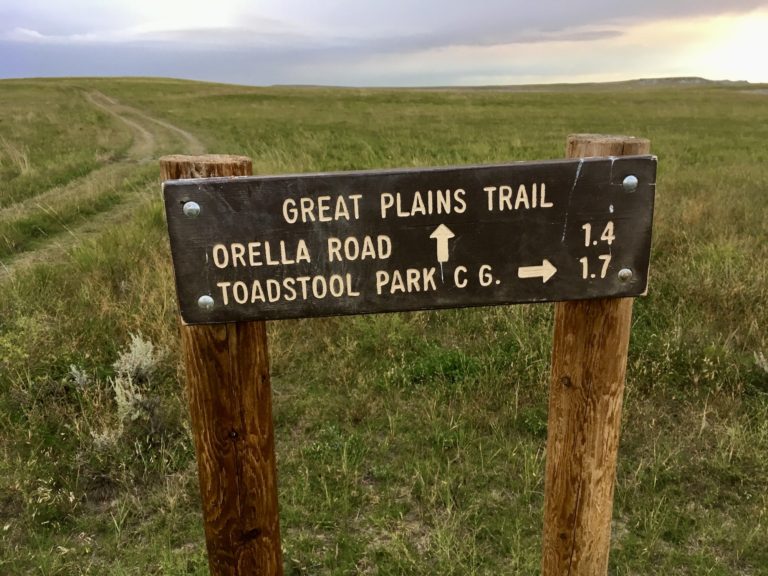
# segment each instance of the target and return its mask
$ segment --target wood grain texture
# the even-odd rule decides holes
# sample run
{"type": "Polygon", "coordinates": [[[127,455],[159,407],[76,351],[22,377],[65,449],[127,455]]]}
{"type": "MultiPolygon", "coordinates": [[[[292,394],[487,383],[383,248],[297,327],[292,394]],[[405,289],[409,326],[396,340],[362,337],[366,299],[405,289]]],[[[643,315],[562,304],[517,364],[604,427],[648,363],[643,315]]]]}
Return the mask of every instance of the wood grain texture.
{"type": "MultiPolygon", "coordinates": [[[[545,480],[545,497],[542,572],[544,576],[597,576],[607,574],[610,545],[612,507],[633,298],[622,298],[559,303],[555,305],[555,321],[549,403],[545,480]]],[[[567,157],[614,156],[649,153],[651,143],[643,138],[591,135],[570,135],[567,146],[567,157]]]]}
{"type": "MultiPolygon", "coordinates": [[[[278,513],[277,482],[267,339],[265,322],[248,322],[181,327],[182,354],[186,369],[187,391],[197,460],[210,573],[215,576],[268,575],[282,576],[283,572],[278,513]]],[[[175,178],[251,175],[251,160],[243,157],[211,156],[186,157],[173,156],[161,158],[162,179],[175,178]]]]}
{"type": "Polygon", "coordinates": [[[244,156],[230,155],[203,155],[199,156],[169,155],[160,159],[162,181],[177,179],[240,176],[252,176],[252,162],[250,158],[244,156]]]}

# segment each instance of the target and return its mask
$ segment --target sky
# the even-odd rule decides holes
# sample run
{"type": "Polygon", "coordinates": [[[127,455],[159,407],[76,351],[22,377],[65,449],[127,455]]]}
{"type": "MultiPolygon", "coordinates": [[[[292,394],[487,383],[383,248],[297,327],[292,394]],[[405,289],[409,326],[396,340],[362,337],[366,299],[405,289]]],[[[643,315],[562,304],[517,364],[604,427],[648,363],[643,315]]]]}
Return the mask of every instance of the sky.
{"type": "Polygon", "coordinates": [[[768,82],[768,0],[646,0],[635,3],[599,0],[274,0],[0,0],[0,78],[55,76],[160,76],[256,85],[303,84],[362,86],[441,86],[613,81],[641,78],[696,76],[712,79],[768,82]]]}

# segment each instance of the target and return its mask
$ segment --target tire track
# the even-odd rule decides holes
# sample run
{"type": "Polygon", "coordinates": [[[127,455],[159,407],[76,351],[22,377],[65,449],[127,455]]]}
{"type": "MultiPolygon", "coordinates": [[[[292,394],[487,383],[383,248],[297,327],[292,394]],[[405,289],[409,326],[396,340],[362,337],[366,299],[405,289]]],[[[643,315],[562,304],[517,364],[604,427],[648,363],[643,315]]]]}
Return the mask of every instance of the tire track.
{"type": "Polygon", "coordinates": [[[132,145],[128,152],[129,157],[141,161],[148,161],[150,157],[157,147],[156,137],[142,125],[131,119],[124,114],[118,112],[120,105],[100,92],[94,91],[85,94],[86,100],[94,106],[104,112],[110,115],[127,126],[134,133],[134,137],[132,145]]]}
{"type": "Polygon", "coordinates": [[[184,151],[189,154],[202,154],[206,149],[199,139],[189,132],[169,122],[156,118],[137,108],[121,103],[110,97],[98,91],[91,91],[86,94],[86,99],[92,104],[127,125],[139,135],[139,139],[129,152],[132,157],[144,160],[158,150],[158,144],[156,135],[144,125],[131,118],[131,116],[156,125],[180,137],[185,142],[184,151]]]}
{"type": "Polygon", "coordinates": [[[133,190],[127,190],[126,181],[146,170],[146,165],[157,160],[160,155],[170,153],[203,154],[206,149],[201,141],[191,133],[169,122],[154,117],[139,109],[122,103],[96,90],[83,92],[83,97],[94,107],[114,118],[132,132],[133,141],[124,159],[110,163],[62,187],[54,188],[24,202],[12,205],[0,210],[0,231],[25,218],[33,218],[36,213],[58,214],[74,207],[78,202],[87,201],[104,190],[118,189],[122,197],[120,202],[90,218],[71,217],[70,221],[62,220],[57,230],[45,238],[37,240],[35,249],[20,252],[0,260],[0,282],[7,280],[17,271],[35,264],[61,258],[85,240],[95,237],[129,217],[130,210],[140,203],[148,202],[154,195],[146,193],[148,187],[142,184],[133,190]]]}

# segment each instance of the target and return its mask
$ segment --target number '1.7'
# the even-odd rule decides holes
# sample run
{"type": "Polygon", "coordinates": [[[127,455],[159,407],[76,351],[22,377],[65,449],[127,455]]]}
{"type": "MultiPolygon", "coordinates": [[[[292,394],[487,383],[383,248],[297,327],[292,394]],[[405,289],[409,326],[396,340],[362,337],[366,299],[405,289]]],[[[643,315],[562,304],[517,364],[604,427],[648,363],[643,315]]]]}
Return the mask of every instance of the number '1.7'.
{"type": "MultiPolygon", "coordinates": [[[[608,268],[611,260],[611,254],[598,255],[598,259],[602,261],[602,266],[600,272],[600,278],[605,278],[607,273],[608,268]]],[[[589,264],[588,259],[586,256],[579,259],[579,261],[582,265],[582,278],[585,279],[590,278],[594,279],[597,275],[594,273],[589,274],[589,264]]]]}

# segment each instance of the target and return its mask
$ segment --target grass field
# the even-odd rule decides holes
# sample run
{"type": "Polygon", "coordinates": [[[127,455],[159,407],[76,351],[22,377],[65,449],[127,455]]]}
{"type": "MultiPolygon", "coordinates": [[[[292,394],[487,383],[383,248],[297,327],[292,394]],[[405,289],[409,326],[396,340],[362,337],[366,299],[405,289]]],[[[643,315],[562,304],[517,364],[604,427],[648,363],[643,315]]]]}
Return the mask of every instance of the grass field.
{"type": "MultiPolygon", "coordinates": [[[[567,134],[577,132],[626,133],[649,138],[660,162],[649,295],[635,303],[614,512],[611,575],[768,575],[768,96],[741,86],[624,86],[518,92],[455,90],[427,91],[255,88],[165,80],[0,80],[0,574],[207,574],[196,474],[180,365],[175,297],[159,189],[158,156],[172,152],[236,153],[252,156],[257,174],[561,158],[567,134]]],[[[269,324],[283,545],[287,574],[537,574],[539,567],[552,306],[538,305],[274,322],[269,324]]]]}

